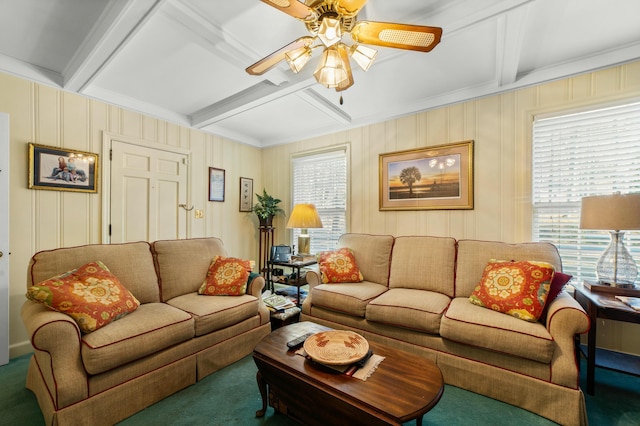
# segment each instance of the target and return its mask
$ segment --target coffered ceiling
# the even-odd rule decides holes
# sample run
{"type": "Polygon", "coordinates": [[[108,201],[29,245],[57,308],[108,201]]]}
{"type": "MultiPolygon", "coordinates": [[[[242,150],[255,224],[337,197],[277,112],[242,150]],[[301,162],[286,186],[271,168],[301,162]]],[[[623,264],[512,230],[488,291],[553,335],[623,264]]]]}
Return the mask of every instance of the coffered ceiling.
{"type": "Polygon", "coordinates": [[[640,59],[640,0],[369,0],[357,19],[435,26],[443,29],[442,41],[429,54],[381,47],[369,71],[353,68],[355,84],[341,94],[319,85],[312,76],[315,65],[309,65],[299,74],[292,73],[285,62],[261,76],[249,76],[244,68],[308,32],[303,23],[258,0],[0,0],[0,71],[19,76],[258,147],[281,144],[395,118],[412,113],[640,59]]]}

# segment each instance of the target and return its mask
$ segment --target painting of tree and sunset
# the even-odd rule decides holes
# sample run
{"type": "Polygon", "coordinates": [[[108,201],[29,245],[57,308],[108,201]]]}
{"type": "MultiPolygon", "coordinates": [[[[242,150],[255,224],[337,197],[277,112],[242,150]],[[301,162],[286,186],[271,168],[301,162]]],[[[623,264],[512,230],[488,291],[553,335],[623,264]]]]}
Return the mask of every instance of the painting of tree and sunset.
{"type": "Polygon", "coordinates": [[[473,139],[455,143],[429,146],[421,148],[379,154],[379,210],[440,210],[473,209],[473,139]]]}
{"type": "Polygon", "coordinates": [[[423,199],[446,198],[460,198],[461,167],[461,163],[459,154],[437,156],[429,158],[392,162],[388,162],[388,200],[423,199]]]}

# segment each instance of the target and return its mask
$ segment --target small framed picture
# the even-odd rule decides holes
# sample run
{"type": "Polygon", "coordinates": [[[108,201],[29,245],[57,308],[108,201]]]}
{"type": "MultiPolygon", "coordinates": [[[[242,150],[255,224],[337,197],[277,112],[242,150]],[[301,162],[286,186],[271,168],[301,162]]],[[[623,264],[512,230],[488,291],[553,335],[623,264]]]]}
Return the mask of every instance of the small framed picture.
{"type": "Polygon", "coordinates": [[[224,202],[225,198],[225,170],[217,168],[209,167],[209,201],[224,202]]]}
{"type": "Polygon", "coordinates": [[[81,151],[29,143],[28,162],[28,189],[38,189],[97,193],[98,171],[98,154],[81,151]]]}
{"type": "Polygon", "coordinates": [[[240,177],[239,209],[240,212],[251,212],[253,205],[253,179],[250,178],[240,177]]]}

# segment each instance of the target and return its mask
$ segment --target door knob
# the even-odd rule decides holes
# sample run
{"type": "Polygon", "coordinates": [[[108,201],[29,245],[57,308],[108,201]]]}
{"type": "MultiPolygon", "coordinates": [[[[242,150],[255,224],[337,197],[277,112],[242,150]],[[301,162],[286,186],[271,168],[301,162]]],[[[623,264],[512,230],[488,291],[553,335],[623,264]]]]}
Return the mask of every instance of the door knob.
{"type": "Polygon", "coordinates": [[[1,250],[0,253],[0,259],[3,255],[3,253],[1,250]]]}

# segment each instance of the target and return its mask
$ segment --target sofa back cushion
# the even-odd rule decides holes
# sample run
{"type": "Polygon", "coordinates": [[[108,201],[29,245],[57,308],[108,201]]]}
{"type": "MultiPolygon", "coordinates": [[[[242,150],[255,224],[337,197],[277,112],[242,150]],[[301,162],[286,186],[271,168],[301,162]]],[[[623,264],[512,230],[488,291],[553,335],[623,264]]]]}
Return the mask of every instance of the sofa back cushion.
{"type": "Polygon", "coordinates": [[[408,236],[404,237],[397,237],[394,242],[389,283],[389,288],[405,288],[434,291],[453,297],[454,293],[454,278],[456,247],[456,240],[452,238],[423,236],[408,236]]]}
{"type": "Polygon", "coordinates": [[[364,280],[387,286],[388,282],[391,253],[394,242],[394,237],[389,235],[374,235],[350,233],[352,234],[343,234],[338,241],[338,248],[345,247],[351,249],[355,257],[357,265],[363,276],[364,280]]]}
{"type": "Polygon", "coordinates": [[[207,276],[208,269],[214,256],[228,256],[221,239],[213,237],[178,240],[163,240],[152,243],[152,248],[160,285],[162,302],[164,302],[178,296],[193,292],[197,292],[207,276]]]}
{"type": "Polygon", "coordinates": [[[481,279],[485,268],[491,259],[510,261],[537,261],[551,263],[557,272],[562,270],[561,258],[557,249],[553,244],[544,242],[537,242],[513,244],[501,242],[470,240],[459,240],[456,270],[455,297],[469,297],[481,279]]]}
{"type": "Polygon", "coordinates": [[[32,286],[57,275],[95,261],[101,261],[120,282],[127,289],[142,303],[160,302],[160,297],[158,281],[153,261],[150,244],[146,242],[138,242],[134,243],[114,244],[99,244],[40,251],[32,256],[28,269],[27,286],[32,286]]]}

